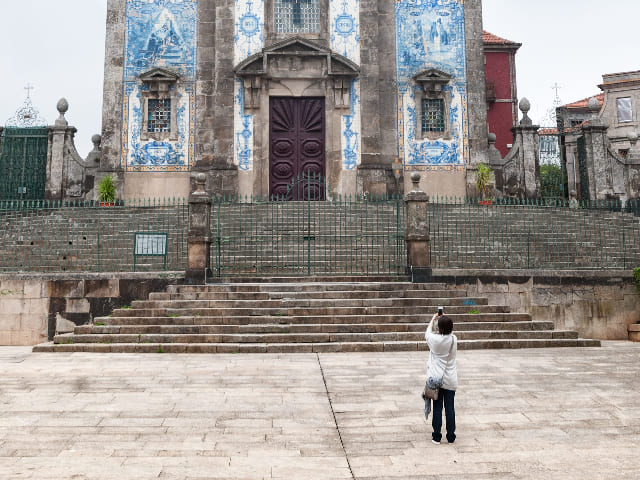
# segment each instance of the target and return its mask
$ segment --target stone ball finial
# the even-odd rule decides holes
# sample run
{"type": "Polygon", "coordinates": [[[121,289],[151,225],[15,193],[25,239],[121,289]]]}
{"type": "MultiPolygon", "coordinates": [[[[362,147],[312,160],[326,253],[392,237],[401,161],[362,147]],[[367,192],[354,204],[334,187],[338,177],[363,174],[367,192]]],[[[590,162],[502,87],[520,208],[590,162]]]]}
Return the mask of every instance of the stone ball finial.
{"type": "Polygon", "coordinates": [[[416,186],[418,185],[421,177],[419,173],[415,172],[413,172],[410,177],[413,184],[416,186]]]}
{"type": "Polygon", "coordinates": [[[68,111],[69,107],[68,101],[64,98],[62,98],[58,101],[57,105],[57,109],[59,113],[63,116],[68,111]]]}
{"type": "Polygon", "coordinates": [[[101,143],[102,139],[101,135],[97,134],[96,134],[91,137],[91,140],[93,144],[95,149],[99,148],[101,143]]]}
{"type": "Polygon", "coordinates": [[[633,131],[627,135],[627,137],[633,147],[636,144],[639,138],[639,136],[637,132],[633,131]]]}
{"type": "Polygon", "coordinates": [[[57,105],[57,109],[60,115],[58,119],[56,120],[55,125],[59,127],[67,127],[68,123],[64,115],[68,111],[69,105],[66,99],[64,97],[58,101],[57,105]]]}
{"type": "Polygon", "coordinates": [[[490,144],[494,144],[496,142],[497,138],[496,134],[491,132],[488,135],[488,140],[490,144]]]}
{"type": "Polygon", "coordinates": [[[520,122],[520,125],[525,126],[530,126],[533,124],[532,120],[528,116],[528,112],[530,111],[531,107],[530,101],[527,98],[523,97],[519,104],[519,108],[524,116],[520,122]]]}
{"type": "Polygon", "coordinates": [[[206,176],[203,172],[199,172],[192,175],[192,179],[194,180],[195,186],[195,190],[192,194],[202,196],[206,195],[205,187],[206,183],[206,176]]]}
{"type": "Polygon", "coordinates": [[[593,97],[589,100],[588,105],[588,109],[594,114],[595,114],[599,113],[600,109],[601,108],[600,103],[596,97],[593,97]]]}

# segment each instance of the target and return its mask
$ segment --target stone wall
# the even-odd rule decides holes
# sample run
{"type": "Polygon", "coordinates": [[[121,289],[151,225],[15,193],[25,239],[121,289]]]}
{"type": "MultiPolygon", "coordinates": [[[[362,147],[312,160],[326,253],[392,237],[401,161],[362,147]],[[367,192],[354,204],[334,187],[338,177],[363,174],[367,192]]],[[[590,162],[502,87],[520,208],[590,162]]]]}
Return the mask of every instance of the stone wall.
{"type": "Polygon", "coordinates": [[[88,323],[96,317],[109,315],[113,309],[128,305],[134,300],[146,300],[151,292],[163,291],[168,285],[182,282],[182,274],[168,272],[161,276],[154,274],[129,274],[123,275],[107,274],[57,275],[0,275],[0,345],[33,345],[51,340],[56,332],[72,331],[74,326],[88,323]]]}
{"type": "Polygon", "coordinates": [[[490,298],[488,303],[509,305],[513,313],[530,313],[535,321],[553,321],[557,329],[566,329],[579,331],[580,337],[604,340],[628,340],[627,326],[640,321],[640,299],[634,281],[632,271],[598,272],[588,271],[496,271],[491,272],[467,270],[435,270],[433,280],[450,283],[459,289],[466,289],[470,296],[476,295],[490,298]]]}

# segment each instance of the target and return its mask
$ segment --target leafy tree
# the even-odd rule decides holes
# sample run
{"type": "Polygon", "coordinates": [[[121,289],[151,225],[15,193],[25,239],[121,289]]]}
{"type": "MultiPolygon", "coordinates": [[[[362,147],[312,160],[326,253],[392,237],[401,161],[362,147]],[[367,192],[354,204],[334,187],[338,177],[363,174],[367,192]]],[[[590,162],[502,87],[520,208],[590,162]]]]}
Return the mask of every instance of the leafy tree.
{"type": "Polygon", "coordinates": [[[564,197],[564,188],[566,177],[564,176],[560,165],[554,164],[545,164],[540,166],[541,188],[542,197],[564,197]]]}

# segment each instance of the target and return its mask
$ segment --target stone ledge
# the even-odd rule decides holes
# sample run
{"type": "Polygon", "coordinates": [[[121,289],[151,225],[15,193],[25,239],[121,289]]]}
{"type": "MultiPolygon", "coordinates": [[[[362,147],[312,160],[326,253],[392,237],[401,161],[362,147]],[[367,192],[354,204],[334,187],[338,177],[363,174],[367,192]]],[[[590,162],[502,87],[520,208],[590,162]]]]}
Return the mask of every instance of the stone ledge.
{"type": "Polygon", "coordinates": [[[448,283],[466,283],[479,280],[483,282],[525,283],[532,279],[537,283],[541,283],[549,285],[560,285],[576,283],[583,285],[596,285],[600,286],[617,285],[633,279],[633,270],[541,270],[529,269],[497,270],[475,269],[433,269],[431,281],[438,281],[448,283]]]}
{"type": "Polygon", "coordinates": [[[640,342],[640,324],[631,324],[629,325],[628,326],[628,336],[630,341],[636,342],[640,342]]]}
{"type": "Polygon", "coordinates": [[[4,273],[0,274],[0,281],[11,281],[15,280],[24,281],[35,281],[42,282],[46,281],[83,280],[114,280],[121,279],[125,280],[130,279],[134,280],[147,279],[183,279],[185,275],[185,271],[162,271],[158,272],[107,272],[101,273],[95,272],[41,273],[4,273]]]}

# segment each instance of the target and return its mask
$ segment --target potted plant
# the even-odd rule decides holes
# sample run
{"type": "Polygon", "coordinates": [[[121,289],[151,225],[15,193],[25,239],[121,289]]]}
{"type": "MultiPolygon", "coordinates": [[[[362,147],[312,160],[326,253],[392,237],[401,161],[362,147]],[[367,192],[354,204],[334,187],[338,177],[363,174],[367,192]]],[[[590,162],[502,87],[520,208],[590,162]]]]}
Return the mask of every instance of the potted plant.
{"type": "Polygon", "coordinates": [[[101,179],[97,186],[98,194],[98,199],[100,202],[100,206],[114,206],[115,202],[116,191],[116,187],[112,177],[109,174],[101,179]]]}
{"type": "Polygon", "coordinates": [[[493,172],[492,168],[488,165],[483,163],[479,163],[476,167],[477,171],[477,189],[481,194],[483,199],[478,202],[482,205],[491,205],[491,199],[487,199],[487,194],[490,190],[492,185],[493,176],[493,172]]]}

